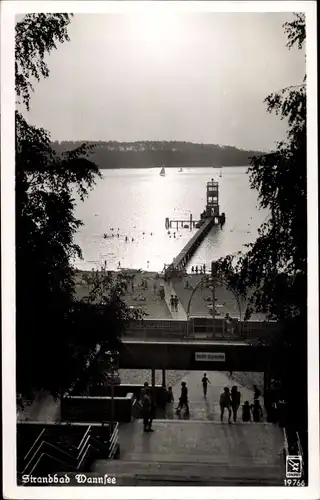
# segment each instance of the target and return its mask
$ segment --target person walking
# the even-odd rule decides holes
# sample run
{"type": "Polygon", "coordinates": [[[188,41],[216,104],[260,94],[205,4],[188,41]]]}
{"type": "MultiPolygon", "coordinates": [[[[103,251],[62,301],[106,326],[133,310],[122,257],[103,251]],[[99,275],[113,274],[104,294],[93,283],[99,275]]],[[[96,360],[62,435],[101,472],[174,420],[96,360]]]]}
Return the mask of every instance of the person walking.
{"type": "Polygon", "coordinates": [[[156,415],[156,400],[154,391],[154,387],[150,392],[150,412],[148,422],[148,432],[153,432],[152,425],[152,423],[156,415]]]}
{"type": "Polygon", "coordinates": [[[254,402],[255,403],[251,406],[253,419],[254,422],[260,422],[261,418],[263,418],[263,413],[262,408],[260,404],[259,399],[255,399],[254,402]]]}
{"type": "Polygon", "coordinates": [[[180,413],[181,409],[185,406],[186,410],[186,414],[189,414],[188,395],[188,389],[186,383],[187,382],[181,382],[181,394],[179,399],[179,403],[177,409],[176,408],[177,413],[180,413]]]}
{"type": "Polygon", "coordinates": [[[174,301],[175,311],[178,312],[178,308],[179,300],[176,294],[174,297],[174,301]]]}
{"type": "Polygon", "coordinates": [[[148,382],[145,382],[143,388],[141,389],[140,396],[140,401],[142,402],[144,395],[147,393],[149,386],[148,382]]]}
{"type": "Polygon", "coordinates": [[[173,311],[175,303],[174,295],[172,294],[171,293],[170,302],[171,310],[173,311]]]}
{"type": "Polygon", "coordinates": [[[237,412],[240,406],[241,398],[241,393],[238,391],[237,386],[233,386],[231,390],[231,407],[232,405],[233,419],[235,423],[237,420],[237,412]]]}
{"type": "Polygon", "coordinates": [[[173,413],[174,397],[171,385],[166,391],[165,412],[165,418],[173,419],[173,413]]]}
{"type": "Polygon", "coordinates": [[[142,408],[143,428],[144,432],[149,432],[150,428],[151,410],[151,406],[150,389],[147,387],[142,398],[142,408]]]}
{"type": "Polygon", "coordinates": [[[208,383],[211,384],[211,383],[208,378],[206,373],[204,373],[202,380],[203,391],[204,397],[205,399],[207,396],[207,389],[208,383]]]}
{"type": "Polygon", "coordinates": [[[228,387],[224,387],[224,391],[220,396],[220,406],[221,412],[220,417],[222,423],[223,421],[224,411],[226,407],[228,411],[228,423],[231,424],[231,399],[230,392],[228,387]]]}
{"type": "Polygon", "coordinates": [[[253,398],[254,402],[255,400],[259,400],[261,393],[261,392],[256,385],[253,385],[254,394],[253,398]]]}
{"type": "Polygon", "coordinates": [[[250,406],[248,401],[244,401],[246,402],[242,405],[242,421],[245,422],[251,422],[251,419],[250,406]]]}

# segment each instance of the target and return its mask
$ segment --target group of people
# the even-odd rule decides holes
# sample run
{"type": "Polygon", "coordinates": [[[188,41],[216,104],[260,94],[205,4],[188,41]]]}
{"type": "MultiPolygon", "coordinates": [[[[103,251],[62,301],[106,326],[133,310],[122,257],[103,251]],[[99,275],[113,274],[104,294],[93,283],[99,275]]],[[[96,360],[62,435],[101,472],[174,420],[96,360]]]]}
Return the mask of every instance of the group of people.
{"type": "Polygon", "coordinates": [[[174,309],[177,313],[178,310],[179,300],[177,296],[178,295],[171,294],[170,301],[171,310],[173,311],[174,309]]]}
{"type": "MultiPolygon", "coordinates": [[[[241,403],[241,394],[236,385],[231,388],[225,387],[219,401],[220,407],[220,419],[223,423],[225,408],[228,412],[228,422],[230,425],[233,417],[233,422],[237,422],[238,411],[241,403]]],[[[142,410],[143,426],[144,432],[153,432],[152,423],[155,417],[156,405],[155,399],[147,382],[145,382],[140,397],[140,405],[142,410]]],[[[242,407],[242,422],[260,422],[263,416],[263,412],[260,403],[260,399],[261,392],[254,384],[253,404],[250,405],[249,401],[245,401],[242,407]]],[[[184,409],[186,415],[190,414],[188,395],[188,388],[186,382],[181,382],[181,391],[178,404],[175,410],[178,415],[184,409]]],[[[174,398],[172,387],[168,387],[165,391],[165,403],[173,408],[174,398]]],[[[207,399],[207,394],[208,384],[211,384],[205,372],[201,380],[204,398],[207,399]]]]}
{"type": "Polygon", "coordinates": [[[191,272],[197,274],[205,274],[206,272],[206,264],[205,264],[198,266],[199,265],[193,266],[191,268],[191,272]]]}
{"type": "MultiPolygon", "coordinates": [[[[241,401],[241,393],[238,391],[237,386],[233,386],[230,392],[229,387],[225,387],[223,392],[220,397],[220,409],[221,411],[220,416],[221,422],[223,422],[224,412],[226,408],[228,411],[228,423],[231,423],[231,419],[233,415],[233,421],[236,422],[237,420],[237,413],[239,409],[241,401]]],[[[250,405],[249,401],[245,401],[242,407],[242,422],[251,422],[252,420],[255,422],[260,422],[263,416],[263,412],[262,408],[260,404],[260,397],[261,393],[259,389],[254,384],[253,388],[254,388],[253,404],[250,405]]]]}

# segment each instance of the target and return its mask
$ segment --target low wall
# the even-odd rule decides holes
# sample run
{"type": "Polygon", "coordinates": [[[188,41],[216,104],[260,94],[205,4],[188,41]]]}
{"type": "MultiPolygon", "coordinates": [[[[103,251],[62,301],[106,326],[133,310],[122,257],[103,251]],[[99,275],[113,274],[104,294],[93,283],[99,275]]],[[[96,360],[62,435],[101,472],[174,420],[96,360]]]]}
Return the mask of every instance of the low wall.
{"type": "MultiPolygon", "coordinates": [[[[112,414],[111,397],[103,396],[64,396],[61,401],[61,418],[63,421],[74,422],[107,422],[112,420],[112,414]]],[[[132,417],[132,405],[135,398],[133,393],[129,393],[124,397],[114,397],[114,403],[113,420],[119,422],[130,422],[132,417]]]]}
{"type": "MultiPolygon", "coordinates": [[[[122,384],[114,386],[114,394],[115,398],[123,398],[127,396],[127,394],[133,394],[135,398],[139,399],[143,386],[134,384],[122,384]]],[[[156,385],[153,389],[153,393],[155,398],[155,402],[158,407],[164,406],[165,398],[165,389],[160,385],[156,385]]],[[[106,386],[102,388],[103,393],[99,387],[99,396],[110,397],[112,388],[110,386],[106,386]]],[[[95,396],[94,392],[90,396],[95,396]]]]}

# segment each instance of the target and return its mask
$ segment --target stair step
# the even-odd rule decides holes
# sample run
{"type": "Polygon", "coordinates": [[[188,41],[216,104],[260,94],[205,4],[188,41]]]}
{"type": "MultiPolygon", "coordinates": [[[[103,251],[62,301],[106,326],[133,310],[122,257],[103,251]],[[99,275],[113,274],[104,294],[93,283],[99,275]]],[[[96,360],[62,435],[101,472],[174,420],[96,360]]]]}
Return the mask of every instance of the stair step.
{"type": "Polygon", "coordinates": [[[121,460],[115,461],[99,460],[94,463],[93,472],[101,475],[106,474],[117,477],[117,485],[142,484],[151,484],[155,483],[162,484],[182,484],[233,485],[268,485],[278,485],[283,484],[283,474],[281,466],[258,464],[249,467],[242,464],[230,467],[228,463],[205,463],[166,461],[168,462],[133,461],[121,460]]]}

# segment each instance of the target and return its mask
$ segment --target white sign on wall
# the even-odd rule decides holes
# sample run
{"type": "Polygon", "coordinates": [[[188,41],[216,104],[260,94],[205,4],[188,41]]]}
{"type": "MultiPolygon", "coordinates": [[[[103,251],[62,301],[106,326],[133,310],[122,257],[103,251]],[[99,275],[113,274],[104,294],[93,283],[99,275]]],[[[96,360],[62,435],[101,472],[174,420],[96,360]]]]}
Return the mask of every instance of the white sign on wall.
{"type": "Polygon", "coordinates": [[[195,356],[195,360],[198,361],[210,361],[221,362],[225,362],[225,353],[216,353],[204,352],[206,353],[201,352],[197,353],[196,351],[195,356]]]}

